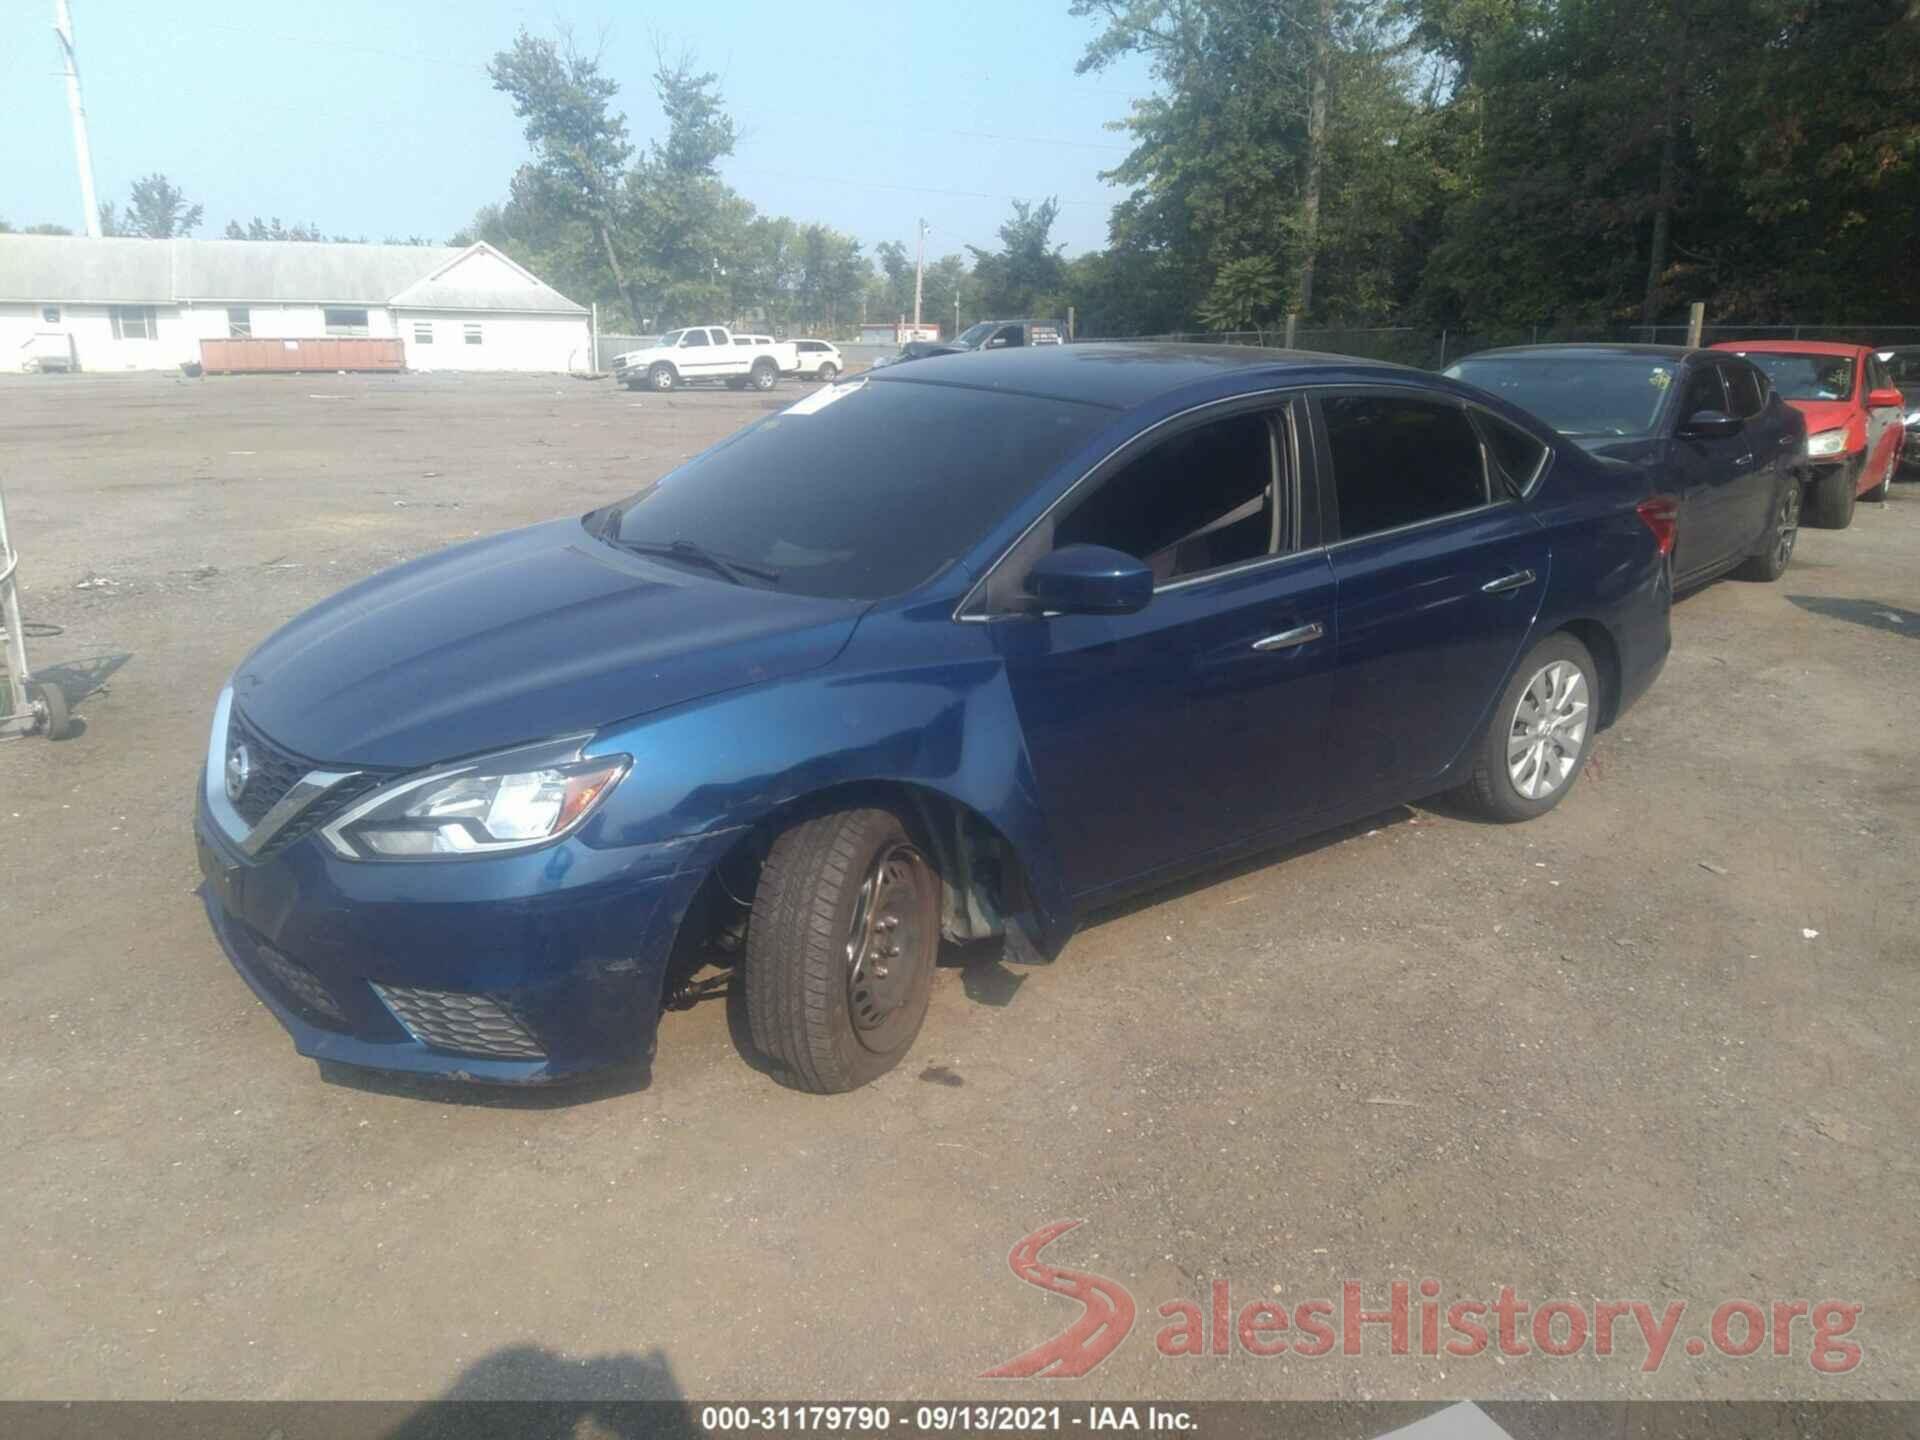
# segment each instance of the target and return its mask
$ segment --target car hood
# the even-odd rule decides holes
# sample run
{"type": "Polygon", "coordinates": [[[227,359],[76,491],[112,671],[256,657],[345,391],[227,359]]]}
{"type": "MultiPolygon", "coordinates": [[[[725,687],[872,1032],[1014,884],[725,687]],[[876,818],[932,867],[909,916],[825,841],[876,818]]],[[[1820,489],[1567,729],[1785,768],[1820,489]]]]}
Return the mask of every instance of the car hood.
{"type": "Polygon", "coordinates": [[[592,730],[635,715],[821,667],[843,649],[867,603],[814,598],[738,586],[623,553],[589,536],[577,520],[562,520],[455,547],[376,575],[305,612],[263,643],[235,672],[235,703],[262,733],[304,757],[327,763],[409,768],[542,738],[592,730]]]}
{"type": "Polygon", "coordinates": [[[1809,435],[1832,429],[1846,427],[1856,419],[1860,413],[1850,401],[1790,400],[1786,402],[1805,417],[1809,435]]]}

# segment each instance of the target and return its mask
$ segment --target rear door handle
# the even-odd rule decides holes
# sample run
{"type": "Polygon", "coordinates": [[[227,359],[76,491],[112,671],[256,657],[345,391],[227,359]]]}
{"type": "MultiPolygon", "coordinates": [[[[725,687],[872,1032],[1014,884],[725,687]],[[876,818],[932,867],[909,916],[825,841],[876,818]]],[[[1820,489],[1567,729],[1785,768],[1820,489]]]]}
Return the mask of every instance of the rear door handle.
{"type": "Polygon", "coordinates": [[[1751,454],[1746,454],[1735,458],[1734,463],[1736,467],[1744,467],[1751,464],[1753,458],[1751,454]]]}
{"type": "Polygon", "coordinates": [[[1535,572],[1529,568],[1487,582],[1481,587],[1483,593],[1498,594],[1517,590],[1533,583],[1536,578],[1535,572]]]}
{"type": "Polygon", "coordinates": [[[1267,652],[1293,649],[1323,637],[1325,633],[1324,626],[1316,620],[1255,641],[1251,648],[1256,651],[1267,652]]]}

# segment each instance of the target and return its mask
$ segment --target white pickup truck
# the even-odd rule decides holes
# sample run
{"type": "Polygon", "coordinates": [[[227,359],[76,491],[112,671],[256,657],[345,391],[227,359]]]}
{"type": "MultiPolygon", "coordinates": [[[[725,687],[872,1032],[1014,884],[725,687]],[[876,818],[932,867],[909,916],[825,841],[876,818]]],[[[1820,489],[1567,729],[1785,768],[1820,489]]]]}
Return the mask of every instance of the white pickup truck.
{"type": "Polygon", "coordinates": [[[771,336],[734,333],[724,326],[701,326],[669,331],[649,346],[615,356],[613,363],[614,376],[630,389],[644,388],[665,392],[696,382],[724,382],[731,388],[772,389],[782,375],[796,373],[801,367],[794,343],[776,341],[771,336]]]}

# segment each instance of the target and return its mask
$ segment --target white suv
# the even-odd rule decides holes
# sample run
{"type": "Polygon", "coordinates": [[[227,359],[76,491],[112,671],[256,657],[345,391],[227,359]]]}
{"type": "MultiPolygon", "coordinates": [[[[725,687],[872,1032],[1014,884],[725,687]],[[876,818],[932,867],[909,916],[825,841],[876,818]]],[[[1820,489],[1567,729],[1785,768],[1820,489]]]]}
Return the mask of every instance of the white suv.
{"type": "Polygon", "coordinates": [[[793,342],[797,353],[799,375],[803,378],[811,378],[824,382],[832,382],[845,368],[844,360],[834,344],[823,340],[811,339],[800,339],[793,342]]]}

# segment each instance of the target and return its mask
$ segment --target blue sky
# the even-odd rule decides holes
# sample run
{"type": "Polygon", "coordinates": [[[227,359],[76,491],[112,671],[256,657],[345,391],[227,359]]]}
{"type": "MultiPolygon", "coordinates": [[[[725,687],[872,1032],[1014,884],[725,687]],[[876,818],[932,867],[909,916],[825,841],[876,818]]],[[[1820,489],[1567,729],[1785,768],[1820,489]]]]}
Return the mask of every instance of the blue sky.
{"type": "MultiPolygon", "coordinates": [[[[744,138],[722,174],[763,212],[828,223],[865,241],[911,240],[916,216],[928,219],[930,256],[993,243],[1010,197],[1062,199],[1055,237],[1074,253],[1104,244],[1108,211],[1120,193],[1097,178],[1125,154],[1122,138],[1102,128],[1151,84],[1139,63],[1081,80],[1072,71],[1094,24],[1067,15],[1067,0],[883,0],[882,4],[597,0],[324,0],[321,4],[260,0],[71,0],[100,196],[122,202],[134,177],[160,169],[207,207],[200,235],[218,235],[228,219],[257,215],[317,223],[326,233],[444,237],[499,197],[527,150],[506,98],[492,91],[483,66],[523,25],[541,34],[568,23],[584,43],[600,37],[635,139],[645,142],[663,129],[649,84],[655,34],[716,72],[744,138]]],[[[0,178],[0,216],[18,225],[49,220],[79,229],[79,192],[50,0],[0,0],[0,93],[8,96],[8,153],[0,178]]]]}

